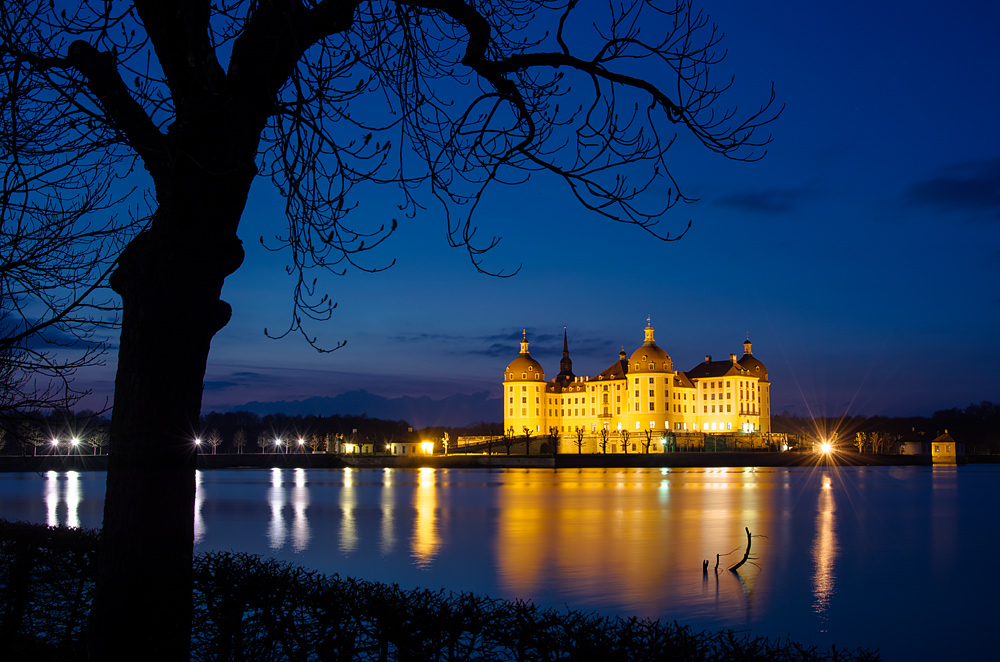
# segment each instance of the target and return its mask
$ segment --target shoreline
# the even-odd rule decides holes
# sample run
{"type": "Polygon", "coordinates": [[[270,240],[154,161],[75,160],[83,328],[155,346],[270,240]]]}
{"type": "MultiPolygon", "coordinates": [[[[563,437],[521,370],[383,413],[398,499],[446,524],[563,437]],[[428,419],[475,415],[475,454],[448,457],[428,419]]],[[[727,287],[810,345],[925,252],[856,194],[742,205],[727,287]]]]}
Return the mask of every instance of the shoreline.
{"type": "MultiPolygon", "coordinates": [[[[420,468],[544,469],[603,468],[693,468],[887,466],[932,466],[931,457],[898,455],[862,455],[850,452],[838,452],[827,455],[811,452],[723,452],[715,453],[693,452],[651,454],[561,454],[555,457],[495,454],[491,455],[405,456],[369,455],[338,455],[322,453],[267,454],[257,453],[213,455],[198,455],[198,470],[253,468],[420,468]]],[[[42,456],[0,456],[0,473],[60,471],[107,471],[108,455],[46,455],[42,456]]],[[[968,464],[1000,464],[1000,455],[977,455],[966,458],[968,464]]]]}

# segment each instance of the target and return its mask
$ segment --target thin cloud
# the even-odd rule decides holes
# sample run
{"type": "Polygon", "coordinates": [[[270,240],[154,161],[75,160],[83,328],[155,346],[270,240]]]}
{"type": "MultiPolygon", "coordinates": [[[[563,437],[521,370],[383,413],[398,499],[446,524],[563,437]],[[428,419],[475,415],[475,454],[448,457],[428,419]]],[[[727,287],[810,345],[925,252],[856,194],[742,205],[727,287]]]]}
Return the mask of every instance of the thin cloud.
{"type": "Polygon", "coordinates": [[[941,210],[989,212],[991,216],[1000,221],[1000,159],[967,162],[951,166],[942,170],[937,176],[910,184],[904,194],[904,200],[907,204],[930,207],[941,210]]]}
{"type": "Polygon", "coordinates": [[[814,189],[803,187],[799,188],[758,190],[737,192],[720,198],[717,203],[751,212],[774,214],[783,214],[795,211],[803,200],[814,197],[818,194],[814,189]]]}

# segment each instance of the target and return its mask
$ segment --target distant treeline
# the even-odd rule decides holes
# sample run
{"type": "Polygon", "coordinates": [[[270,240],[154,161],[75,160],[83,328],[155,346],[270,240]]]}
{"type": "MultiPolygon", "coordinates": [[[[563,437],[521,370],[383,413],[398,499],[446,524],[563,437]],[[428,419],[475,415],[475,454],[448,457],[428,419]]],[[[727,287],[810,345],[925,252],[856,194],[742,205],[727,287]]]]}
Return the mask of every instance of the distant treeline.
{"type": "Polygon", "coordinates": [[[977,404],[971,404],[964,409],[956,408],[936,411],[931,417],[902,417],[866,416],[813,418],[794,415],[784,412],[771,418],[772,431],[798,435],[831,437],[835,434],[846,443],[852,443],[857,433],[878,433],[902,436],[914,433],[933,438],[947,432],[957,441],[965,442],[968,454],[1000,454],[1000,406],[988,401],[977,404]]]}
{"type": "MultiPolygon", "coordinates": [[[[336,415],[327,416],[270,414],[262,416],[248,411],[203,414],[198,430],[192,431],[192,441],[202,439],[202,453],[304,452],[314,450],[333,450],[337,440],[379,444],[394,441],[441,441],[446,433],[453,441],[462,436],[503,436],[503,425],[498,422],[481,422],[463,427],[433,427],[416,430],[406,422],[358,416],[336,415]]],[[[1000,454],[1000,406],[985,401],[962,409],[939,410],[930,417],[902,417],[866,416],[812,418],[783,413],[771,417],[772,431],[804,438],[835,435],[850,445],[858,432],[897,435],[916,433],[933,438],[947,431],[954,439],[966,443],[968,454],[1000,454]]],[[[0,454],[48,454],[52,452],[102,454],[107,452],[109,420],[90,411],[78,412],[26,413],[16,419],[0,420],[0,454]]]]}
{"type": "MultiPolygon", "coordinates": [[[[192,431],[191,440],[200,439],[202,453],[240,453],[309,452],[315,450],[334,450],[339,441],[382,444],[394,441],[428,440],[440,443],[446,432],[453,440],[459,436],[501,434],[502,424],[484,422],[461,428],[434,427],[416,431],[408,422],[349,415],[314,416],[271,414],[262,416],[252,412],[239,411],[221,413],[213,412],[202,416],[197,430],[192,431]]],[[[59,411],[48,413],[33,412],[0,421],[0,455],[88,454],[99,455],[107,453],[110,422],[107,417],[90,411],[72,412],[59,411]]]]}

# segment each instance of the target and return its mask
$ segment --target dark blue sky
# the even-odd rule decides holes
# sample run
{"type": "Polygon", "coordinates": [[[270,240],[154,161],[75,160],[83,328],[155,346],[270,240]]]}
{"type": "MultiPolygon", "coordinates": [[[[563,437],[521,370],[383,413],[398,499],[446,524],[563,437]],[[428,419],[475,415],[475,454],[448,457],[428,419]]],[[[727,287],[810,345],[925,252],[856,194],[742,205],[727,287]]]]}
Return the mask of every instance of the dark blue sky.
{"type": "MultiPolygon", "coordinates": [[[[737,78],[728,101],[749,112],[765,100],[772,80],[784,113],[770,128],[774,138],[764,161],[740,164],[680,143],[673,154],[674,174],[685,193],[700,202],[675,208],[663,222],[679,232],[690,219],[694,226],[680,242],[660,243],[641,230],[590,217],[554,182],[537,176],[521,187],[494,190],[480,219],[482,232],[504,237],[487,261],[492,269],[523,267],[516,277],[501,280],[476,273],[463,251],[446,248],[443,221],[434,210],[401,222],[398,232],[368,258],[371,266],[398,260],[387,272],[325,278],[326,288],[340,305],[330,322],[310,328],[323,345],[348,340],[346,348],[319,355],[298,338],[270,341],[262,333],[288,325],[292,280],[284,275],[282,256],[264,252],[257,240],[281,221],[281,200],[260,180],[240,229],[248,254],[243,268],[228,280],[223,296],[234,306],[234,319],[214,340],[204,395],[205,410],[256,400],[298,399],[362,388],[387,396],[486,391],[499,395],[502,369],[517,354],[521,328],[527,328],[532,352],[552,378],[557,372],[564,323],[568,328],[576,374],[596,374],[614,360],[621,345],[629,352],[641,343],[647,315],[677,368],[688,371],[710,353],[717,358],[740,352],[747,333],[770,372],[774,413],[921,415],[982,400],[1000,401],[1000,128],[1000,44],[994,35],[1000,19],[998,3],[866,2],[812,3],[782,0],[770,2],[704,2],[711,16],[726,34],[727,58],[714,75],[737,78]]],[[[391,200],[373,194],[355,213],[376,223],[392,219],[391,200]]],[[[111,367],[82,377],[100,395],[111,393],[111,367]]]]}

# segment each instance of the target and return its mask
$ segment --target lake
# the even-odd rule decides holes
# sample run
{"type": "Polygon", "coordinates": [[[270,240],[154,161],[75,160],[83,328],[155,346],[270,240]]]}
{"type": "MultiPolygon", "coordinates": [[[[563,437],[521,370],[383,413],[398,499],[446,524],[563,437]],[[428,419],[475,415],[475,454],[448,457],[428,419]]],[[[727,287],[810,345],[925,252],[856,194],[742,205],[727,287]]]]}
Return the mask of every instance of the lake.
{"type": "MultiPolygon", "coordinates": [[[[830,468],[469,470],[419,469],[242,469],[199,472],[195,525],[198,550],[236,550],[274,557],[326,572],[414,587],[439,588],[535,601],[539,605],[672,620],[701,629],[734,628],[824,646],[879,648],[886,660],[992,657],[1000,579],[992,567],[1000,550],[1000,466],[954,467],[830,468]],[[724,570],[744,556],[747,527],[753,536],[750,563],[735,574],[724,570]],[[715,573],[716,554],[722,555],[720,571],[715,573]]],[[[96,473],[0,474],[0,518],[99,528],[103,509],[104,474],[96,473]]]]}

